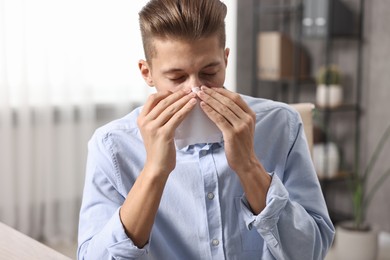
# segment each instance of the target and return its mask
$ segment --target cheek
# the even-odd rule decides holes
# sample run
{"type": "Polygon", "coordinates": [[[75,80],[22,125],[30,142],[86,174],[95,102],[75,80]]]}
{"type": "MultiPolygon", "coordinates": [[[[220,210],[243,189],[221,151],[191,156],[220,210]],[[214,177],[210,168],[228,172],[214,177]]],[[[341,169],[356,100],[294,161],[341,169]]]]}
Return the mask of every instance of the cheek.
{"type": "Polygon", "coordinates": [[[205,81],[205,85],[209,87],[215,87],[213,88],[223,87],[225,78],[225,73],[220,73],[215,77],[211,79],[205,81]]]}
{"type": "Polygon", "coordinates": [[[153,83],[155,83],[155,87],[157,91],[169,91],[174,92],[178,90],[178,86],[173,83],[167,80],[157,80],[153,83]]]}

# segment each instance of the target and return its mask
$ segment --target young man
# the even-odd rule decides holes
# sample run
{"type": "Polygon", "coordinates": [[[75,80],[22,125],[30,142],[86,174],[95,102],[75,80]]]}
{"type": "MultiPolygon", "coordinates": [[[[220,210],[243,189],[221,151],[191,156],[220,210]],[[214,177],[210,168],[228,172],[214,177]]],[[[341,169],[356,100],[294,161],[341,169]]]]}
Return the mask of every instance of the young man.
{"type": "Polygon", "coordinates": [[[223,88],[229,52],[225,47],[225,26],[226,6],[219,0],[151,0],[140,13],[140,22],[146,59],[139,62],[140,71],[147,84],[156,88],[157,92],[149,97],[144,106],[135,110],[128,115],[97,130],[89,143],[89,153],[83,201],[80,215],[78,259],[323,259],[333,240],[334,232],[311,160],[299,115],[287,106],[276,102],[239,95],[223,88]],[[175,145],[175,131],[197,103],[223,133],[223,141],[214,143],[200,143],[177,149],[175,145]],[[202,87],[198,93],[191,92],[191,87],[202,87]]]}

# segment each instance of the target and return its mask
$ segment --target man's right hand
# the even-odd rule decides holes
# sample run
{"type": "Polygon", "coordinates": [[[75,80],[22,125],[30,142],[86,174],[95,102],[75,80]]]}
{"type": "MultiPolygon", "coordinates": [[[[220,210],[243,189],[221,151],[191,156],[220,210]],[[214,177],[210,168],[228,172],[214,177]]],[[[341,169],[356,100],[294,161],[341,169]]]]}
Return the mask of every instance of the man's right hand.
{"type": "Polygon", "coordinates": [[[144,143],[147,155],[146,161],[144,169],[148,169],[147,172],[156,173],[164,173],[168,175],[176,167],[176,152],[174,142],[174,138],[175,130],[193,108],[197,102],[196,98],[196,94],[191,92],[191,89],[184,89],[173,93],[168,91],[164,92],[160,92],[150,95],[141,112],[137,121],[144,143]]]}
{"type": "Polygon", "coordinates": [[[143,109],[140,114],[137,121],[144,143],[147,155],[145,165],[134,184],[120,210],[120,218],[126,232],[129,237],[137,247],[142,248],[149,240],[150,234],[159,205],[166,182],[170,173],[176,167],[176,152],[174,142],[174,135],[177,127],[196,104],[196,94],[191,92],[191,90],[181,90],[174,93],[170,92],[159,92],[151,95],[145,104],[143,109]]]}

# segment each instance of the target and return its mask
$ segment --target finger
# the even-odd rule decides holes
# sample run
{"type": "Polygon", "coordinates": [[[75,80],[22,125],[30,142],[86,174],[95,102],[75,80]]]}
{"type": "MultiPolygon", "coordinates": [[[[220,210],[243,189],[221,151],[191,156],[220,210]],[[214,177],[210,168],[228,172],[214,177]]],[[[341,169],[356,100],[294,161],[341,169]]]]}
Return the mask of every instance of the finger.
{"type": "Polygon", "coordinates": [[[172,92],[168,91],[162,91],[150,95],[144,105],[142,110],[140,114],[140,116],[144,116],[148,115],[153,108],[163,99],[172,94],[172,92]]]}
{"type": "Polygon", "coordinates": [[[194,93],[189,93],[173,103],[167,107],[162,111],[161,112],[155,120],[157,124],[161,126],[165,124],[189,102],[195,102],[196,104],[196,94],[194,93]],[[190,101],[193,99],[194,101],[190,101]]]}
{"type": "Polygon", "coordinates": [[[179,125],[184,119],[191,111],[195,106],[197,102],[198,102],[196,98],[191,98],[189,101],[176,112],[175,112],[169,120],[165,123],[164,127],[167,128],[172,129],[176,129],[179,125]]]}
{"type": "Polygon", "coordinates": [[[238,123],[241,118],[245,117],[245,112],[238,106],[231,100],[228,98],[216,92],[209,89],[204,89],[198,93],[198,96],[214,110],[220,114],[224,117],[229,121],[231,125],[234,125],[238,123]]]}
{"type": "MultiPolygon", "coordinates": [[[[246,113],[251,113],[252,111],[245,101],[242,99],[240,95],[234,92],[228,90],[224,88],[213,88],[208,90],[208,91],[211,96],[215,95],[215,97],[218,101],[220,97],[221,98],[221,102],[230,108],[231,104],[232,106],[231,100],[232,101],[234,105],[238,106],[240,109],[246,113]],[[221,96],[217,95],[220,94],[221,96]]],[[[239,113],[239,110],[234,112],[239,113]]],[[[207,92],[207,88],[205,88],[206,90],[207,92]]]]}
{"type": "Polygon", "coordinates": [[[202,102],[201,100],[200,105],[202,109],[210,119],[211,120],[213,121],[222,132],[224,132],[227,130],[232,128],[232,124],[226,117],[221,115],[220,113],[215,110],[209,105],[203,101],[202,102]]]}
{"type": "Polygon", "coordinates": [[[173,103],[189,93],[191,94],[190,90],[186,89],[184,89],[173,93],[169,91],[167,92],[156,93],[150,96],[150,103],[146,109],[145,108],[145,112],[144,116],[148,118],[150,120],[154,120],[158,117],[159,117],[162,112],[173,103]]]}

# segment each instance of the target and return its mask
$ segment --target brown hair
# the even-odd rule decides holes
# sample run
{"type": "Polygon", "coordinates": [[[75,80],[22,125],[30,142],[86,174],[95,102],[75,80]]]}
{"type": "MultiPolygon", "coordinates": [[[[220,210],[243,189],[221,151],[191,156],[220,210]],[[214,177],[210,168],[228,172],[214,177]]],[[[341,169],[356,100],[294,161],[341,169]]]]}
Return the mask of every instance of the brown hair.
{"type": "Polygon", "coordinates": [[[146,60],[151,59],[156,53],[153,43],[153,38],[167,39],[167,38],[180,40],[191,41],[214,35],[218,35],[222,49],[224,48],[226,39],[225,26],[225,19],[227,11],[226,5],[219,0],[150,0],[139,13],[139,18],[143,44],[146,60]]]}

